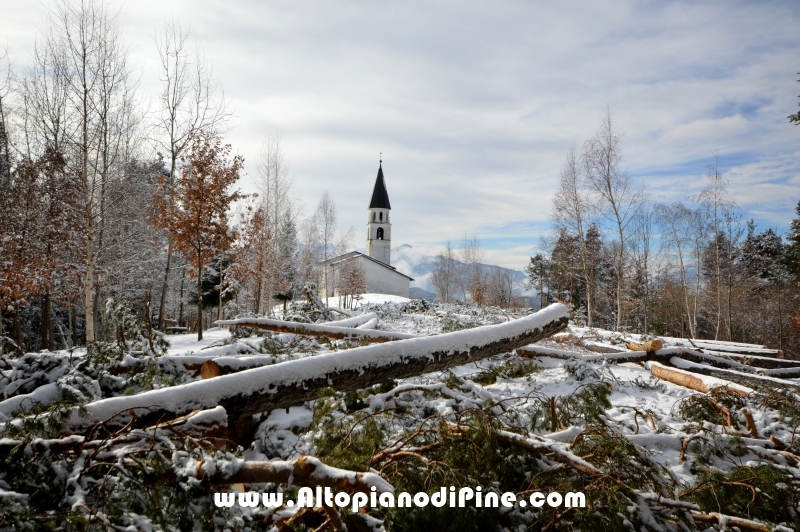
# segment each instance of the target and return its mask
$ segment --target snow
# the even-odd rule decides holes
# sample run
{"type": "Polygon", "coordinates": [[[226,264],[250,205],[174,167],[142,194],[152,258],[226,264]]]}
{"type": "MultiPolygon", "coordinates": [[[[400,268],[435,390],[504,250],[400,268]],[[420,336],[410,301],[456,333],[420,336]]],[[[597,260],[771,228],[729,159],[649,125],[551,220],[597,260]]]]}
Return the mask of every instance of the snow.
{"type": "Polygon", "coordinates": [[[178,413],[214,407],[233,394],[244,396],[260,393],[275,393],[277,387],[302,383],[311,377],[349,371],[362,371],[366,367],[378,367],[418,358],[429,358],[433,352],[442,353],[446,356],[462,356],[469,353],[473,347],[479,347],[538,329],[551,322],[568,316],[568,309],[562,304],[554,304],[534,314],[521,319],[484,327],[478,330],[464,330],[441,335],[403,340],[382,344],[373,345],[310,357],[173,387],[155,390],[128,397],[124,396],[105,399],[87,404],[87,417],[82,417],[76,412],[69,422],[76,426],[84,426],[104,420],[131,409],[163,409],[178,413]]]}
{"type": "Polygon", "coordinates": [[[25,411],[29,410],[38,404],[49,404],[58,400],[61,398],[61,393],[56,383],[52,382],[37,388],[32,392],[15,396],[0,402],[0,421],[5,421],[11,418],[11,413],[21,409],[25,411]]]}
{"type": "MultiPolygon", "coordinates": [[[[480,384],[470,379],[490,368],[522,361],[511,353],[400,381],[393,390],[365,397],[369,416],[393,409],[429,411],[447,415],[492,402],[491,412],[507,429],[503,435],[556,453],[565,459],[575,460],[569,446],[585,429],[580,420],[554,433],[548,428],[531,428],[531,412],[543,400],[566,397],[588,383],[605,383],[611,388],[610,407],[604,414],[605,421],[681,484],[696,480],[696,464],[691,456],[681,457],[688,438],[733,440],[747,448],[739,464],[764,462],[764,455],[789,465],[768,440],[736,436],[706,422],[703,433],[695,434],[678,412],[677,402],[699,393],[653,377],[648,368],[659,363],[616,363],[618,358],[628,356],[619,333],[570,326],[568,331],[525,348],[543,354],[556,353],[571,360],[536,357],[536,372],[519,377],[499,375],[493,384],[480,384]],[[457,386],[444,384],[451,375],[463,379],[457,386]],[[641,413],[652,415],[653,427],[641,413]]],[[[251,370],[135,395],[109,398],[88,404],[89,418],[71,420],[81,426],[131,408],[163,407],[180,411],[204,410],[189,419],[192,424],[219,424],[228,421],[224,408],[217,404],[232,392],[250,394],[268,392],[280,384],[301,383],[312,375],[350,370],[430,356],[431,351],[445,351],[450,355],[566,314],[566,308],[557,305],[518,321],[504,311],[459,305],[438,305],[431,311],[408,309],[409,299],[372,294],[360,304],[364,314],[325,324],[332,328],[357,327],[363,330],[402,332],[416,337],[407,340],[353,348],[332,343],[273,357],[258,350],[264,337],[234,340],[227,329],[215,328],[204,332],[204,339],[198,343],[194,334],[168,335],[171,346],[163,360],[185,365],[198,364],[213,358],[221,366],[237,369],[257,366],[251,370]],[[481,326],[489,327],[441,334],[444,328],[481,326]]],[[[293,407],[273,410],[262,415],[253,446],[243,454],[246,460],[270,460],[278,467],[289,467],[290,461],[304,455],[315,455],[314,436],[311,432],[313,400],[293,407]]],[[[725,348],[767,353],[763,346],[694,340],[701,353],[685,339],[663,338],[665,345],[659,356],[689,352],[712,363],[718,356],[743,362],[760,357],[731,355],[725,348]]],[[[762,409],[750,408],[760,435],[786,441],[792,440],[792,428],[784,425],[782,419],[762,409]]],[[[7,420],[11,413],[28,400],[47,401],[56,388],[52,380],[34,390],[0,402],[0,421],[7,420]]],[[[749,393],[750,389],[718,378],[690,373],[709,387],[724,385],[749,393]]],[[[639,493],[640,505],[657,500],[694,509],[688,502],[666,500],[657,493],[639,493]]],[[[222,465],[209,458],[201,467],[233,471],[243,462],[239,458],[222,465]]],[[[669,363],[686,370],[711,367],[674,357],[669,363]]],[[[759,370],[762,378],[785,384],[777,376],[795,369],[759,370]]],[[[355,473],[330,468],[319,462],[319,475],[348,475],[355,473]]],[[[376,475],[365,479],[380,489],[392,488],[376,475]]],[[[286,345],[297,335],[283,334],[269,337],[286,345]]],[[[389,438],[402,439],[405,429],[398,424],[389,438]]],[[[735,366],[743,374],[754,375],[752,366],[735,366]]],[[[732,465],[719,460],[713,466],[724,470],[732,465]]],[[[73,501],[78,504],[82,495],[77,489],[73,501]]]]}
{"type": "Polygon", "coordinates": [[[215,327],[203,331],[203,340],[198,341],[196,333],[165,335],[170,344],[168,354],[177,354],[184,355],[192,352],[196,352],[215,344],[220,344],[230,339],[230,329],[215,327]]]}
{"type": "MultiPolygon", "coordinates": [[[[366,293],[361,295],[356,305],[355,310],[367,307],[371,305],[379,305],[387,303],[406,303],[412,300],[408,298],[394,295],[373,293],[366,293]]],[[[333,307],[339,308],[339,297],[328,297],[328,304],[333,307]]]]}

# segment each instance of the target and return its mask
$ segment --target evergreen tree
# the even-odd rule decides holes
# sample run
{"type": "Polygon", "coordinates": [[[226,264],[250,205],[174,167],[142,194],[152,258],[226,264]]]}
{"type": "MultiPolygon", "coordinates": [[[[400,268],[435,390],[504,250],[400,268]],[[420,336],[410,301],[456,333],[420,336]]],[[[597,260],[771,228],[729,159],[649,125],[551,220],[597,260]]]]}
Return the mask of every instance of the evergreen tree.
{"type": "MultiPolygon", "coordinates": [[[[228,302],[234,298],[235,294],[234,290],[222,290],[222,301],[220,301],[220,283],[225,279],[228,270],[232,263],[230,259],[226,257],[215,257],[203,271],[201,282],[201,303],[204,309],[208,309],[213,308],[228,302]]],[[[190,302],[197,305],[197,292],[193,292],[190,297],[190,302]]]]}
{"type": "Polygon", "coordinates": [[[529,280],[529,285],[536,288],[538,292],[539,302],[539,308],[542,308],[549,303],[549,294],[545,291],[549,286],[549,279],[551,272],[551,262],[541,254],[537,254],[530,258],[530,263],[526,266],[525,271],[529,280]]]}
{"type": "Polygon", "coordinates": [[[786,247],[787,266],[796,279],[800,280],[800,200],[796,207],[796,218],[790,222],[790,231],[786,238],[787,242],[786,247]]]}
{"type": "Polygon", "coordinates": [[[754,221],[750,220],[748,224],[748,234],[743,244],[742,253],[743,262],[749,273],[759,279],[773,283],[782,281],[786,273],[786,249],[781,238],[773,229],[769,228],[760,234],[756,234],[754,221]]]}
{"type": "MultiPolygon", "coordinates": [[[[789,120],[797,125],[800,125],[800,112],[798,112],[798,113],[787,116],[789,120]]],[[[798,76],[800,76],[800,72],[798,72],[798,76]]],[[[800,82],[800,79],[798,79],[798,82],[800,82]]]]}
{"type": "Polygon", "coordinates": [[[286,307],[286,302],[293,299],[296,289],[298,273],[297,260],[298,247],[296,226],[290,212],[286,211],[283,216],[279,231],[278,240],[278,248],[279,280],[276,293],[274,298],[279,300],[284,301],[284,311],[286,307]]]}

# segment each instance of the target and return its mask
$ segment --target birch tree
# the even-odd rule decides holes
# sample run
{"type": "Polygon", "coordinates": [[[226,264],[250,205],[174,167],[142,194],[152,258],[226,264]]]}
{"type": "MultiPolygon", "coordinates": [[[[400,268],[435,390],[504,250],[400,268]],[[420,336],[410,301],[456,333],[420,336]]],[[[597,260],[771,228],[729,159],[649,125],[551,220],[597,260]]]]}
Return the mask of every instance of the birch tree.
{"type": "Polygon", "coordinates": [[[713,271],[709,272],[713,277],[713,293],[715,313],[714,339],[718,339],[723,325],[726,327],[728,340],[730,340],[730,318],[731,314],[730,303],[731,289],[724,290],[724,282],[730,287],[732,285],[730,277],[732,273],[728,267],[728,279],[724,278],[726,272],[725,265],[732,262],[733,247],[742,233],[737,222],[736,204],[727,192],[728,180],[719,170],[719,158],[715,157],[714,164],[708,167],[707,185],[701,193],[694,199],[701,204],[705,212],[714,243],[711,251],[714,255],[712,262],[713,271]],[[725,295],[728,300],[727,308],[723,308],[725,295]]]}
{"type": "Polygon", "coordinates": [[[700,274],[698,270],[695,275],[695,290],[693,291],[690,285],[690,272],[695,270],[700,264],[691,262],[700,229],[691,227],[699,220],[698,216],[682,203],[677,202],[670,205],[661,204],[656,207],[658,222],[663,231],[662,247],[673,251],[678,262],[682,302],[691,338],[697,338],[697,311],[699,303],[699,286],[700,274]]]}
{"type": "Polygon", "coordinates": [[[327,266],[327,261],[332,255],[331,245],[335,246],[335,237],[338,220],[335,203],[327,189],[323,193],[313,216],[313,224],[316,228],[315,233],[319,240],[321,248],[321,258],[325,265],[322,269],[321,274],[322,275],[321,284],[324,288],[325,294],[326,306],[328,303],[328,297],[329,269],[327,266]]]}
{"type": "Polygon", "coordinates": [[[616,298],[616,317],[614,321],[614,331],[618,330],[624,320],[623,303],[626,247],[629,225],[637,211],[641,200],[641,192],[634,188],[630,175],[621,168],[623,157],[621,147],[622,134],[613,126],[610,111],[608,111],[594,137],[584,144],[582,157],[584,164],[588,183],[600,198],[601,211],[615,228],[619,242],[616,250],[615,263],[617,281],[616,298]]]}
{"type": "Polygon", "coordinates": [[[456,253],[449,240],[444,250],[440,251],[436,258],[435,266],[431,274],[431,283],[439,297],[444,302],[449,302],[453,297],[458,287],[459,279],[459,265],[456,257],[456,253]]]}
{"type": "Polygon", "coordinates": [[[272,311],[272,300],[276,294],[282,290],[284,267],[281,246],[282,225],[288,217],[293,222],[296,215],[295,202],[292,192],[292,182],[278,135],[269,134],[262,144],[257,165],[258,177],[255,184],[259,190],[258,219],[260,237],[258,285],[259,301],[269,315],[272,311]]]}
{"type": "MultiPolygon", "coordinates": [[[[7,190],[10,185],[11,177],[11,157],[9,149],[8,121],[7,118],[8,96],[11,89],[11,65],[8,50],[4,47],[0,47],[0,190],[7,190]]],[[[0,334],[2,334],[2,320],[0,320],[0,334]]]]}
{"type": "Polygon", "coordinates": [[[475,233],[471,236],[465,233],[459,250],[460,262],[459,267],[460,271],[459,280],[460,285],[465,298],[469,295],[474,303],[485,304],[487,300],[487,281],[484,277],[483,267],[482,263],[484,254],[480,241],[475,233]]]}
{"type": "Polygon", "coordinates": [[[553,199],[552,206],[551,218],[556,228],[565,230],[576,236],[579,244],[582,276],[586,286],[586,297],[587,325],[591,328],[593,324],[593,292],[594,288],[593,269],[590,263],[589,250],[587,249],[586,232],[591,223],[591,217],[595,210],[587,193],[579,159],[574,146],[569,151],[559,179],[559,187],[553,199]]]}
{"type": "Polygon", "coordinates": [[[62,74],[66,82],[66,99],[67,113],[71,118],[71,127],[75,133],[70,136],[70,147],[83,195],[84,258],[83,297],[87,343],[93,343],[96,338],[95,304],[97,255],[97,230],[101,228],[105,205],[104,189],[109,153],[110,118],[107,113],[109,109],[109,99],[125,102],[125,90],[121,94],[114,89],[126,83],[125,51],[121,46],[117,20],[102,3],[94,0],[63,0],[57,6],[50,23],[47,47],[54,59],[53,70],[62,74]]]}

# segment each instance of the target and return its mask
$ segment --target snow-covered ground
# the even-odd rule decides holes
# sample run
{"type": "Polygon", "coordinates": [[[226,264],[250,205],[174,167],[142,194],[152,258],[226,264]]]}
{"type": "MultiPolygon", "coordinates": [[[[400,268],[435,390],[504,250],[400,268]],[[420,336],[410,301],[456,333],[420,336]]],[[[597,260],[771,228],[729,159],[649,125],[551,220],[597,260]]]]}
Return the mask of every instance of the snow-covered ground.
{"type": "MultiPolygon", "coordinates": [[[[560,471],[566,458],[614,477],[614,465],[587,451],[578,457],[576,444],[588,430],[607,430],[606,436],[626,442],[626,451],[657,480],[647,488],[637,488],[627,510],[634,521],[648,518],[653,509],[648,497],[675,499],[697,487],[698,475],[707,470],[723,475],[767,464],[787,474],[778,484],[779,493],[800,494],[800,471],[795,457],[798,422],[791,409],[777,410],[775,397],[769,403],[756,393],[747,398],[733,395],[712,396],[655,378],[645,365],[597,359],[598,354],[625,350],[624,340],[643,341],[643,337],[570,326],[566,331],[535,344],[540,350],[574,354],[579,358],[567,360],[539,356],[527,361],[513,352],[438,372],[395,381],[386,389],[368,389],[351,396],[337,395],[263,413],[251,446],[241,451],[243,459],[261,461],[292,460],[304,455],[325,457],[326,432],[345,427],[348,438],[357,438],[369,419],[377,422],[382,430],[380,446],[407,445],[418,455],[428,442],[425,438],[441,430],[439,423],[462,423],[464,412],[477,412],[489,417],[494,428],[546,450],[537,465],[543,471],[560,471]],[[781,451],[769,438],[787,445],[789,451],[781,451]],[[550,460],[554,452],[562,457],[561,465],[550,460]],[[439,420],[424,430],[425,420],[439,420]],[[700,399],[696,409],[686,409],[700,399]]],[[[303,366],[311,368],[348,359],[348,351],[360,342],[254,331],[254,335],[240,339],[227,328],[214,328],[203,332],[204,339],[198,343],[195,334],[169,335],[167,355],[162,357],[180,378],[156,382],[151,396],[179,396],[176,385],[201,379],[184,369],[212,358],[233,371],[268,366],[267,371],[228,375],[208,384],[221,396],[240,385],[253,391],[264,384],[255,376],[292,369],[287,362],[328,355],[303,366]]],[[[431,304],[396,296],[365,294],[351,314],[363,316],[342,321],[342,325],[428,336],[508,322],[528,314],[527,310],[514,311],[460,304],[431,304]]],[[[30,397],[45,400],[57,391],[69,353],[42,353],[42,360],[61,360],[63,365],[44,373],[31,366],[27,379],[39,379],[39,388],[31,387],[30,397]]],[[[0,401],[0,412],[7,420],[24,396],[0,401]]],[[[800,506],[788,499],[774,502],[788,515],[800,518],[800,506]]],[[[109,403],[147,402],[147,397],[129,397],[119,392],[109,403]]],[[[650,530],[678,530],[665,525],[674,515],[661,518],[650,530]]],[[[685,339],[663,338],[665,346],[687,347],[685,339]]],[[[217,405],[211,396],[209,404],[198,398],[195,408],[210,408],[217,405]]],[[[392,343],[375,346],[384,359],[392,343]]],[[[94,416],[99,401],[87,409],[94,416]]],[[[789,383],[800,384],[800,379],[785,379],[789,383]]],[[[114,413],[102,411],[102,420],[114,413]]],[[[197,383],[191,389],[209,388],[197,383]]],[[[333,306],[339,298],[329,298],[333,306]]]]}

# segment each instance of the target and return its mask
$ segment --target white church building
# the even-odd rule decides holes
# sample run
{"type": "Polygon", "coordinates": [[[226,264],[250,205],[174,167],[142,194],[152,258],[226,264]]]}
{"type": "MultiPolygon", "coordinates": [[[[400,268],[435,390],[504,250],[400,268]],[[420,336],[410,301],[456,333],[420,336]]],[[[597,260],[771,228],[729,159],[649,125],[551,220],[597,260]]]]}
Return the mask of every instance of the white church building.
{"type": "Polygon", "coordinates": [[[321,284],[325,289],[325,294],[330,297],[339,296],[338,283],[339,274],[345,265],[355,260],[357,265],[363,271],[368,293],[377,293],[409,297],[410,282],[415,279],[397,271],[391,264],[391,241],[390,204],[383,173],[381,161],[368,210],[366,254],[354,251],[321,262],[323,270],[321,284]]]}

